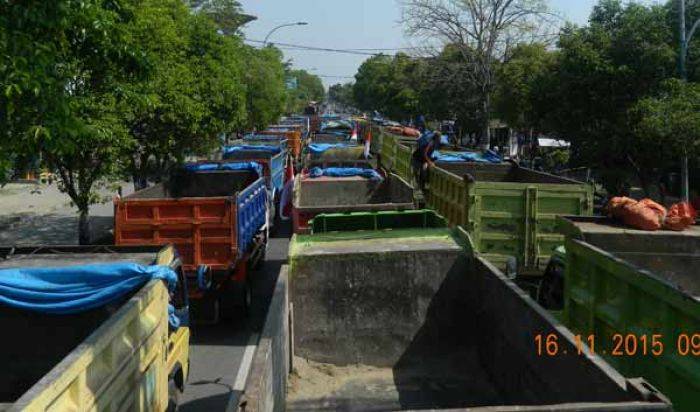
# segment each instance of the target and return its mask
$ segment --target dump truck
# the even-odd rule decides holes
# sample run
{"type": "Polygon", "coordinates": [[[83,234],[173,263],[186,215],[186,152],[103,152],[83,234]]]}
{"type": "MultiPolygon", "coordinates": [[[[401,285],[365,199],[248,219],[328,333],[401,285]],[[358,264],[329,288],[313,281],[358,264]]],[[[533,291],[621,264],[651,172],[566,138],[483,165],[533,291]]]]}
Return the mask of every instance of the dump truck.
{"type": "Polygon", "coordinates": [[[311,134],[309,139],[310,143],[350,143],[350,134],[342,132],[333,132],[335,133],[328,132],[326,133],[322,132],[311,134]]]}
{"type": "Polygon", "coordinates": [[[172,247],[128,247],[110,246],[98,247],[24,246],[20,247],[0,247],[0,269],[63,268],[84,265],[127,262],[145,265],[162,265],[173,269],[178,275],[177,289],[170,291],[162,280],[153,279],[135,287],[132,292],[116,301],[80,313],[62,314],[48,314],[0,304],[0,322],[11,335],[3,344],[0,353],[3,366],[0,370],[0,411],[70,411],[107,410],[174,411],[189,373],[189,341],[187,285],[178,256],[172,247]],[[169,325],[169,304],[179,318],[179,326],[169,325]]]}
{"type": "Polygon", "coordinates": [[[365,146],[349,142],[347,143],[313,144],[305,146],[304,166],[307,168],[316,166],[329,167],[329,165],[345,165],[349,168],[349,165],[371,165],[365,155],[365,146]]]}
{"type": "Polygon", "coordinates": [[[426,205],[447,218],[450,224],[463,227],[468,233],[474,245],[475,250],[504,270],[511,276],[540,278],[555,248],[563,244],[565,238],[555,230],[555,220],[558,215],[592,215],[594,198],[592,185],[524,168],[514,163],[491,164],[473,163],[438,163],[429,172],[426,205]]]}
{"type": "MultiPolygon", "coordinates": [[[[271,145],[262,141],[257,141],[242,140],[233,142],[232,146],[224,147],[223,160],[228,161],[255,162],[262,165],[270,202],[270,215],[275,217],[281,193],[285,184],[285,173],[287,165],[288,157],[286,149],[286,141],[279,141],[279,143],[271,145]]],[[[275,221],[274,217],[269,223],[272,225],[275,221]]]]}
{"type": "Polygon", "coordinates": [[[297,128],[290,126],[279,126],[279,127],[257,132],[255,133],[256,139],[265,136],[276,137],[281,140],[287,140],[289,150],[296,160],[299,160],[301,156],[303,145],[301,128],[297,128]]]}
{"type": "Polygon", "coordinates": [[[542,308],[492,264],[469,250],[465,232],[457,228],[449,229],[445,220],[431,211],[410,211],[318,216],[312,223],[313,235],[295,235],[291,241],[289,266],[282,269],[240,405],[246,412],[269,410],[306,411],[310,410],[371,411],[419,410],[482,411],[667,411],[672,409],[666,398],[643,379],[626,379],[597,355],[577,346],[575,335],[542,308]]]}
{"type": "Polygon", "coordinates": [[[700,278],[697,264],[700,264],[700,226],[694,226],[683,232],[666,231],[648,232],[625,227],[606,217],[559,217],[557,229],[566,235],[564,269],[553,273],[564,273],[563,283],[548,278],[546,284],[563,287],[563,321],[568,327],[581,335],[584,342],[605,358],[625,376],[642,376],[669,397],[678,411],[696,411],[700,402],[700,278]]]}
{"type": "Polygon", "coordinates": [[[199,287],[190,291],[194,312],[200,322],[217,323],[221,316],[228,317],[247,312],[251,299],[249,272],[264,260],[268,237],[268,223],[270,219],[266,183],[255,163],[216,163],[194,164],[174,172],[168,181],[134,193],[128,196],[115,198],[115,244],[120,245],[153,245],[174,244],[181,256],[185,272],[199,287]]]}
{"type": "Polygon", "coordinates": [[[314,178],[307,175],[299,175],[295,181],[293,200],[293,225],[294,233],[310,233],[309,221],[319,214],[326,213],[342,213],[416,209],[413,200],[413,190],[407,182],[394,174],[389,174],[379,180],[360,176],[340,177],[329,177],[325,176],[314,178]]]}

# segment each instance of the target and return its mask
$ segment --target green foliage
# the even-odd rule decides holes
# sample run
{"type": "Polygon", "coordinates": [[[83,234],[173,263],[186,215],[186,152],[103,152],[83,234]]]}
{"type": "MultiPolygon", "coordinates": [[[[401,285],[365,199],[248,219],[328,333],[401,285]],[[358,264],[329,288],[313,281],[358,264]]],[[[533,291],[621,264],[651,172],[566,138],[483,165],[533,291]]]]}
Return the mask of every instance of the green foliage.
{"type": "Polygon", "coordinates": [[[480,102],[470,66],[464,65],[461,53],[454,47],[448,46],[435,58],[412,58],[399,53],[396,57],[382,56],[372,57],[363,63],[356,76],[356,82],[353,87],[353,101],[362,110],[377,110],[394,119],[403,120],[409,119],[421,114],[433,120],[456,119],[464,130],[479,130],[480,124],[478,113],[480,102]]]}
{"type": "Polygon", "coordinates": [[[248,46],[245,53],[245,63],[246,69],[244,73],[247,91],[247,128],[262,129],[276,120],[284,112],[287,95],[285,80],[285,69],[282,59],[282,54],[277,48],[267,47],[259,50],[248,46]]]}
{"type": "Polygon", "coordinates": [[[495,109],[498,117],[515,129],[524,130],[540,127],[539,120],[545,115],[539,110],[541,106],[537,100],[544,78],[552,69],[556,62],[556,53],[547,49],[546,44],[518,44],[510,53],[506,60],[497,68],[497,86],[494,101],[495,109]]]}
{"type": "Polygon", "coordinates": [[[351,83],[342,84],[338,83],[329,87],[328,95],[330,101],[341,105],[346,107],[350,107],[354,106],[353,91],[353,84],[351,83]]]}
{"type": "Polygon", "coordinates": [[[1,102],[5,129],[4,144],[11,151],[28,153],[37,157],[41,155],[49,167],[61,176],[61,187],[70,197],[80,212],[80,242],[85,243],[89,237],[87,218],[89,205],[97,200],[92,187],[100,179],[110,176],[118,167],[119,155],[129,144],[128,134],[121,121],[126,108],[126,84],[142,72],[142,57],[128,48],[123,24],[131,19],[129,11],[114,1],[82,1],[58,0],[53,2],[3,2],[1,12],[3,18],[2,41],[6,51],[1,65],[4,96],[1,102]]]}
{"type": "Polygon", "coordinates": [[[0,181],[6,177],[6,170],[16,158],[28,162],[40,159],[61,177],[60,188],[68,194],[80,213],[80,240],[86,241],[89,205],[99,200],[93,189],[100,181],[131,173],[140,186],[150,178],[158,178],[175,162],[181,162],[187,155],[208,153],[219,145],[218,137],[221,133],[270,122],[281,113],[285,99],[284,70],[281,54],[275,49],[257,50],[244,45],[236,29],[251,18],[241,14],[240,5],[232,0],[197,1],[194,13],[182,0],[59,0],[47,2],[30,0],[21,2],[0,1],[0,81],[0,181]]]}
{"type": "Polygon", "coordinates": [[[419,109],[419,93],[417,88],[416,77],[417,64],[408,56],[400,53],[393,57],[382,55],[369,58],[360,67],[356,76],[356,81],[353,88],[353,98],[360,110],[377,110],[394,119],[405,119],[417,116],[419,109]]]}
{"type": "Polygon", "coordinates": [[[637,142],[632,149],[638,152],[640,148],[644,148],[643,152],[649,155],[651,161],[671,163],[686,155],[692,157],[697,157],[700,153],[700,84],[687,83],[674,79],[664,83],[660,92],[657,96],[641,99],[631,110],[631,115],[636,124],[633,132],[637,142]]]}
{"type": "Polygon", "coordinates": [[[551,72],[543,76],[537,98],[539,109],[551,130],[572,142],[574,164],[592,166],[604,171],[616,171],[605,182],[606,188],[613,193],[619,193],[629,175],[636,175],[644,186],[655,179],[657,163],[650,164],[654,156],[638,147],[631,131],[634,126],[628,111],[641,99],[656,91],[663,81],[674,76],[676,72],[676,48],[673,42],[673,31],[667,22],[667,8],[660,6],[645,6],[633,3],[624,5],[619,0],[606,0],[599,3],[592,14],[589,26],[580,28],[571,26],[565,28],[560,35],[558,61],[551,72]]]}
{"type": "Polygon", "coordinates": [[[244,14],[240,2],[235,0],[191,0],[191,7],[197,11],[213,20],[222,33],[227,35],[240,34],[239,29],[244,25],[257,18],[244,14]]]}
{"type": "Polygon", "coordinates": [[[296,78],[297,84],[297,89],[288,90],[287,95],[286,113],[298,113],[302,111],[310,101],[315,101],[319,102],[323,100],[325,96],[325,89],[321,79],[317,76],[309,73],[304,70],[290,70],[287,74],[287,78],[296,78]]]}
{"type": "Polygon", "coordinates": [[[204,14],[193,15],[181,0],[145,0],[133,9],[134,18],[128,27],[131,49],[139,51],[148,63],[148,74],[129,85],[131,111],[125,119],[126,126],[134,140],[134,147],[129,152],[131,173],[138,187],[145,186],[149,177],[159,179],[173,163],[181,162],[188,154],[205,154],[218,146],[218,133],[242,127],[246,117],[245,89],[242,64],[245,48],[238,37],[220,35],[214,22],[204,14]]]}

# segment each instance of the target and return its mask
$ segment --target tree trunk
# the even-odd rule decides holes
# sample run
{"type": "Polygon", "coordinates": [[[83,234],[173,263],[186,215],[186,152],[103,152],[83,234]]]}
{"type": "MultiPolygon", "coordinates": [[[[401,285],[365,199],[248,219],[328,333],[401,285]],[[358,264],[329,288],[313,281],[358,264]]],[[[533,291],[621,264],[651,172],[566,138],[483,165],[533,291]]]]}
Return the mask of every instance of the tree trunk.
{"type": "Polygon", "coordinates": [[[137,191],[144,189],[148,187],[148,155],[142,154],[133,159],[133,163],[132,168],[133,172],[132,175],[134,190],[137,191]]]}
{"type": "Polygon", "coordinates": [[[89,211],[89,207],[79,209],[79,220],[78,224],[79,244],[82,245],[90,245],[90,230],[89,211]]]}
{"type": "Polygon", "coordinates": [[[491,145],[490,124],[490,97],[488,92],[486,92],[482,99],[482,134],[480,143],[480,147],[482,150],[486,150],[490,149],[491,145]]]}
{"type": "Polygon", "coordinates": [[[144,189],[148,187],[148,182],[147,178],[145,178],[143,173],[139,172],[135,172],[132,176],[134,188],[134,191],[138,191],[144,189]]]}

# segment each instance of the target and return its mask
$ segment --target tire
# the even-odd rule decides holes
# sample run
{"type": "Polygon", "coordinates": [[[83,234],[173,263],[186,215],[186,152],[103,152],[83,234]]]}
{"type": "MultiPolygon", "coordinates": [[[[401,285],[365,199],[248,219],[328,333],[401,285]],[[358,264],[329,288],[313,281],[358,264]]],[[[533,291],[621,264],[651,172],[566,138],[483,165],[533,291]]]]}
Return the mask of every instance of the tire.
{"type": "Polygon", "coordinates": [[[277,233],[277,229],[278,229],[276,216],[277,214],[276,202],[275,197],[277,196],[273,194],[272,200],[269,203],[268,210],[267,225],[269,230],[268,233],[273,235],[277,233]]]}
{"type": "Polygon", "coordinates": [[[537,302],[547,310],[562,310],[564,305],[563,296],[564,285],[563,272],[563,267],[557,262],[551,261],[546,270],[541,283],[538,289],[537,302]]]}
{"type": "Polygon", "coordinates": [[[250,315],[252,304],[252,288],[249,281],[246,281],[243,287],[243,295],[242,299],[243,303],[243,310],[246,316],[250,315]]]}
{"type": "Polygon", "coordinates": [[[168,404],[165,412],[175,412],[179,409],[179,404],[180,390],[175,382],[174,378],[170,376],[168,383],[168,404]]]}

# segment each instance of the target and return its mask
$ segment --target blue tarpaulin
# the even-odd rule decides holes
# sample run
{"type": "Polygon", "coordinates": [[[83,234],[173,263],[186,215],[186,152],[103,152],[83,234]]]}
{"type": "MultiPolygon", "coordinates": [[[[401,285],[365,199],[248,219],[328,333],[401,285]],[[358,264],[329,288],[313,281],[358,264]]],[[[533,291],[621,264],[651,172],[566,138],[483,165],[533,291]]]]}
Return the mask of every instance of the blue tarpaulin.
{"type": "Polygon", "coordinates": [[[479,152],[452,152],[442,153],[436,150],[433,154],[433,158],[435,161],[451,163],[464,162],[487,163],[502,163],[503,159],[496,153],[490,150],[481,153],[479,152]]]}
{"type": "Polygon", "coordinates": [[[243,140],[264,140],[277,141],[281,140],[285,138],[284,132],[280,132],[279,134],[271,135],[266,134],[264,135],[250,134],[244,135],[243,140]]]}
{"type": "Polygon", "coordinates": [[[344,143],[317,143],[313,144],[310,144],[307,146],[309,151],[314,154],[321,154],[329,150],[355,146],[355,145],[344,143]]]}
{"type": "Polygon", "coordinates": [[[315,167],[309,170],[309,177],[315,178],[324,176],[333,177],[346,177],[359,176],[371,179],[372,180],[382,180],[381,175],[376,170],[365,168],[349,168],[335,167],[325,168],[315,167]]]}
{"type": "Polygon", "coordinates": [[[202,171],[231,170],[246,170],[255,171],[259,177],[264,175],[262,165],[256,162],[230,162],[228,163],[210,163],[188,164],[184,167],[189,171],[197,172],[202,171]]]}
{"type": "Polygon", "coordinates": [[[227,146],[222,149],[223,155],[244,151],[250,151],[267,152],[277,154],[281,152],[281,148],[277,145],[239,145],[237,146],[227,146]]]}
{"type": "Polygon", "coordinates": [[[0,303],[19,309],[57,315],[76,314],[100,307],[120,300],[152,279],[160,279],[166,281],[170,290],[174,290],[177,284],[177,274],[168,266],[146,266],[133,263],[112,263],[79,266],[48,268],[17,268],[0,270],[0,303]]]}

